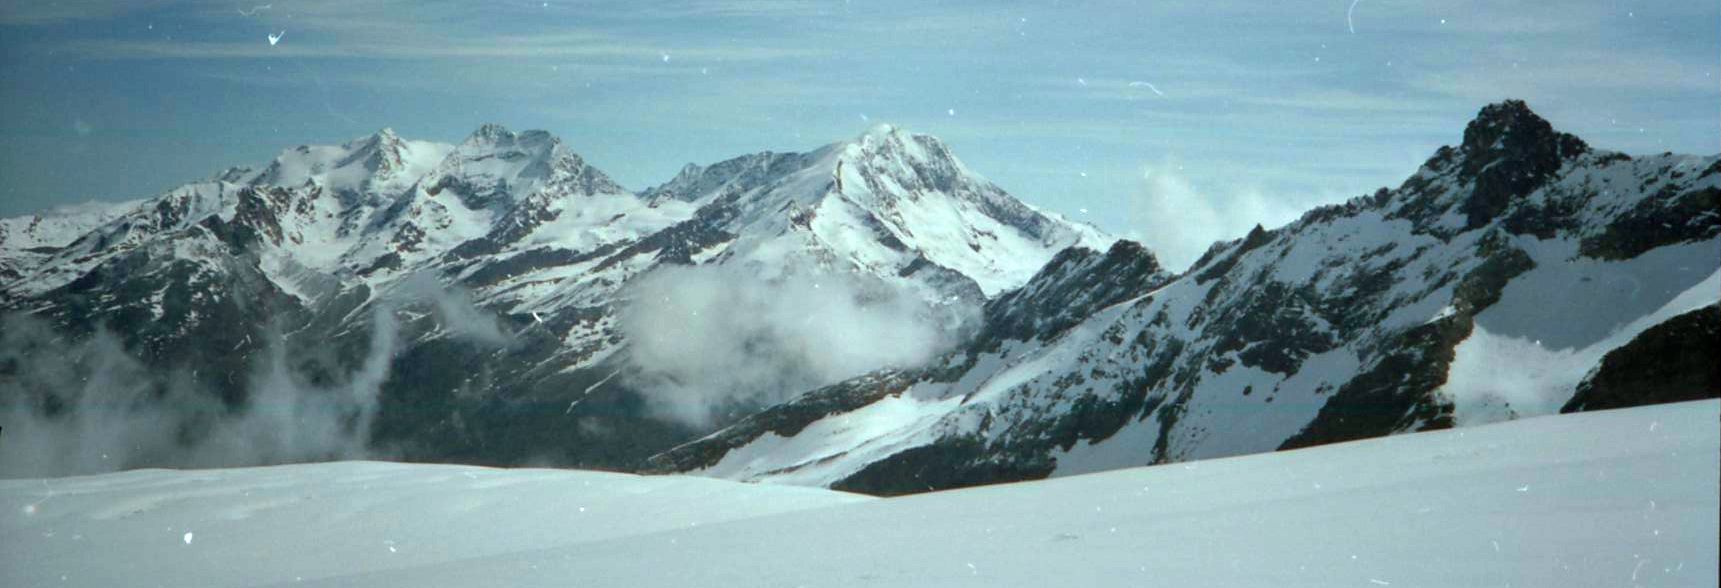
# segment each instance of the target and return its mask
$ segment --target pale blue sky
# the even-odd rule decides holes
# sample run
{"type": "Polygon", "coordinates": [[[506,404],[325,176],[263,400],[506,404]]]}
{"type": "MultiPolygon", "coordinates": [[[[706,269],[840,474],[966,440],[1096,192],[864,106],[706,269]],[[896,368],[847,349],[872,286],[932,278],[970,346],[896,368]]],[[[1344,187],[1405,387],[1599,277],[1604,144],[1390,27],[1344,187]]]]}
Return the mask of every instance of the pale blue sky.
{"type": "Polygon", "coordinates": [[[1256,222],[1283,223],[1309,207],[1397,184],[1439,145],[1455,143],[1464,125],[1484,103],[1512,96],[1599,147],[1637,152],[1721,152],[1721,4],[1712,0],[1567,2],[1536,0],[1197,2],[1057,1],[1008,2],[788,0],[411,2],[400,0],[95,0],[44,2],[0,2],[0,217],[83,200],[141,198],[232,165],[263,163],[293,145],[337,143],[389,125],[406,137],[456,142],[484,121],[551,130],[630,189],[668,180],[680,166],[764,150],[803,150],[858,134],[873,122],[891,122],[945,139],[970,166],[1028,202],[1146,241],[1173,265],[1185,263],[1214,239],[1236,237],[1256,222]]]}

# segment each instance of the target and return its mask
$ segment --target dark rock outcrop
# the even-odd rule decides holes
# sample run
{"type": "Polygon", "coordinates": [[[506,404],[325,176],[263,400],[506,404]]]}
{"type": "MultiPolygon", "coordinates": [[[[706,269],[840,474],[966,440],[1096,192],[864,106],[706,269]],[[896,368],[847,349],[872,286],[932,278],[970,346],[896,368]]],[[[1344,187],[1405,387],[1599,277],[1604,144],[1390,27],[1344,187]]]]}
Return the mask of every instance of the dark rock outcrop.
{"type": "Polygon", "coordinates": [[[1492,221],[1515,199],[1526,195],[1542,185],[1570,158],[1588,151],[1588,145],[1575,136],[1555,131],[1550,123],[1534,113],[1521,100],[1507,100],[1484,108],[1466,128],[1461,146],[1462,158],[1459,178],[1473,181],[1473,189],[1460,208],[1467,216],[1467,228],[1478,228],[1492,221]]]}
{"type": "Polygon", "coordinates": [[[1602,360],[1600,366],[1579,385],[1572,399],[1561,408],[1562,413],[1620,408],[1721,397],[1721,306],[1711,305],[1675,317],[1644,331],[1625,345],[1608,353],[1602,360]]]}

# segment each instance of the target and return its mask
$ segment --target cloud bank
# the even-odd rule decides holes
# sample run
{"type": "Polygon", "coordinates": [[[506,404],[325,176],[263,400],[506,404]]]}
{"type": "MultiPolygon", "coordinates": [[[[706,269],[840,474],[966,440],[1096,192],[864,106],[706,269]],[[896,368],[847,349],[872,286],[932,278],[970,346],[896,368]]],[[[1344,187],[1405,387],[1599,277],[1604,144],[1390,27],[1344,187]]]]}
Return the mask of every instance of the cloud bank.
{"type": "Polygon", "coordinates": [[[658,416],[703,428],[726,419],[736,408],[784,401],[801,392],[852,377],[883,366],[904,367],[922,364],[955,343],[953,332],[940,327],[950,321],[949,309],[937,309],[880,284],[868,284],[846,275],[797,275],[766,281],[741,270],[717,266],[685,267],[663,267],[636,280],[619,315],[619,328],[628,341],[632,388],[642,393],[658,416]]]}

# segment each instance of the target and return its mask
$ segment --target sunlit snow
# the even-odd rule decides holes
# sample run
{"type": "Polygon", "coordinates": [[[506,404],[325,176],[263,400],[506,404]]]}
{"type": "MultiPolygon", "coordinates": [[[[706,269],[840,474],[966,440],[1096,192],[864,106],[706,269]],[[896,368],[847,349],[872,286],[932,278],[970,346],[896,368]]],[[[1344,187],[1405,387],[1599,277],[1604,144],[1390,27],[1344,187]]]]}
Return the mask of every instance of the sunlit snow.
{"type": "Polygon", "coordinates": [[[1056,586],[1591,586],[1716,585],[1721,402],[1714,400],[1552,417],[1283,452],[884,499],[799,487],[746,484],[683,476],[647,477],[590,472],[348,462],[249,469],[190,471],[147,470],[88,477],[0,482],[0,585],[329,586],[1056,586]]]}

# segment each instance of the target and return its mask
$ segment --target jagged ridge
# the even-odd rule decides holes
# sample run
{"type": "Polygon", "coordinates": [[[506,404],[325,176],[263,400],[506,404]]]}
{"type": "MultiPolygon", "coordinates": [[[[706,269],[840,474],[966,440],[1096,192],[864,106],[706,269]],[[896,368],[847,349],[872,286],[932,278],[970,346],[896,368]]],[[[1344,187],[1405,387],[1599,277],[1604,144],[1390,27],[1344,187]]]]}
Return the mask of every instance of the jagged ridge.
{"type": "Polygon", "coordinates": [[[1025,288],[994,299],[981,332],[993,333],[921,373],[884,376],[888,387],[859,380],[812,393],[819,411],[780,407],[779,415],[800,415],[788,442],[747,423],[653,458],[653,471],[687,471],[746,480],[775,480],[889,494],[1273,450],[1552,412],[1578,384],[1536,380],[1515,384],[1550,396],[1508,399],[1459,375],[1495,368],[1482,364],[1502,338],[1533,349],[1513,367],[1529,373],[1582,373],[1584,367],[1537,363],[1594,360],[1645,328],[1717,299],[1721,215],[1699,212],[1721,193],[1721,158],[1665,155],[1638,159],[1592,149],[1576,138],[1556,131],[1520,101],[1489,105],[1468,125],[1461,146],[1442,148],[1403,186],[1311,212],[1288,226],[1217,245],[1181,277],[1128,283],[1122,303],[1062,312],[1031,294],[1046,288],[1041,278],[1076,284],[1102,284],[1114,265],[1077,269],[1074,278],[1057,268],[1085,255],[1064,254],[1025,288]],[[1588,284],[1627,275],[1641,286],[1623,294],[1588,284]],[[1055,334],[1036,330],[1038,324],[1061,325],[1055,334]],[[843,432],[857,429],[872,431],[862,439],[843,432]]]}

